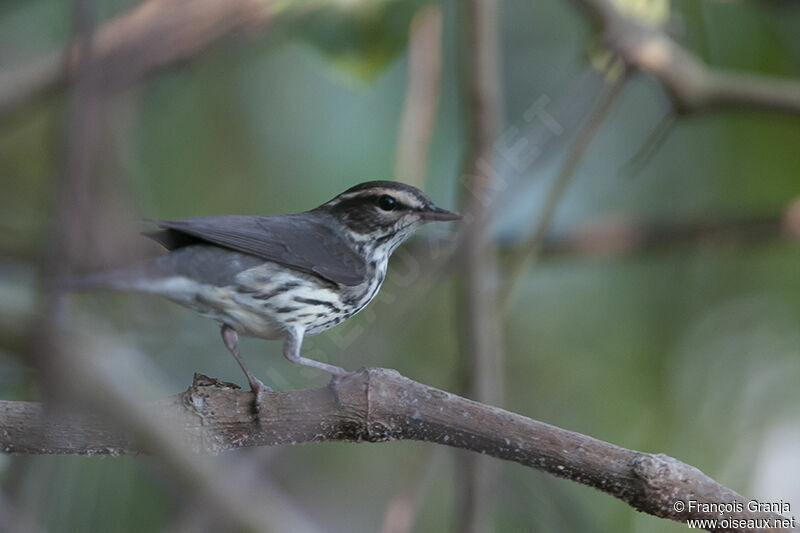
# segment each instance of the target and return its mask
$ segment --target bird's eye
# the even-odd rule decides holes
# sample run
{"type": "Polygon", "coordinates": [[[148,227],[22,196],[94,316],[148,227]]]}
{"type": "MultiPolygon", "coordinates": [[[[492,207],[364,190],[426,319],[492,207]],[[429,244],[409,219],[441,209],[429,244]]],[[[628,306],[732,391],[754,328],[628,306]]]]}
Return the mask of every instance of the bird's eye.
{"type": "Polygon", "coordinates": [[[383,195],[378,198],[378,207],[385,211],[390,211],[395,209],[398,205],[396,199],[389,195],[383,195]]]}

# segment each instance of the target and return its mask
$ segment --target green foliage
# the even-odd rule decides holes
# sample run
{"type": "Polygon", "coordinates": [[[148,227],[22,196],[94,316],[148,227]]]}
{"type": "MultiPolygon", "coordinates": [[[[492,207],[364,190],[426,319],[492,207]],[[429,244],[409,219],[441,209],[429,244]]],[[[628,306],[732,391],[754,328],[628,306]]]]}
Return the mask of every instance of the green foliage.
{"type": "Polygon", "coordinates": [[[301,36],[332,60],[334,65],[366,81],[373,79],[406,48],[410,24],[416,11],[431,0],[380,0],[374,1],[352,0],[330,0],[322,7],[308,15],[301,30],[301,36]]]}

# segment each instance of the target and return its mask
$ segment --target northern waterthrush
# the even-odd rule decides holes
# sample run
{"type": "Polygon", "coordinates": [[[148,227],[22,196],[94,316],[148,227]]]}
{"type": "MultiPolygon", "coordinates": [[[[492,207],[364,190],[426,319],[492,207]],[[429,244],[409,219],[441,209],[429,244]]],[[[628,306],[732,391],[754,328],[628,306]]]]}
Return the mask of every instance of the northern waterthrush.
{"type": "Polygon", "coordinates": [[[375,297],[383,282],[389,257],[395,249],[422,225],[432,221],[451,221],[461,218],[458,214],[438,207],[419,189],[402,183],[386,181],[371,181],[354,186],[318,207],[306,212],[273,216],[209,216],[155,222],[162,229],[144,234],[163,245],[170,252],[126,269],[89,275],[76,281],[75,288],[102,288],[158,294],[220,322],[223,341],[246,375],[258,406],[267,387],[248,370],[238,350],[238,335],[284,340],[283,355],[291,362],[320,369],[337,376],[348,374],[342,368],[304,357],[300,353],[303,338],[323,332],[359,312],[375,297]]]}

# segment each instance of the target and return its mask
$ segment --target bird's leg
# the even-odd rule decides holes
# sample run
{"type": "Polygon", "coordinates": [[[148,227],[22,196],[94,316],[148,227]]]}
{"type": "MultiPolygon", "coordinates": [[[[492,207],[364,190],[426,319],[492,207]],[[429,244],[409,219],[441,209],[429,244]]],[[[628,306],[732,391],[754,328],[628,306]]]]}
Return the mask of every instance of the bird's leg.
{"type": "Polygon", "coordinates": [[[256,413],[260,411],[264,393],[272,391],[271,389],[249,372],[238,350],[238,335],[234,329],[226,325],[222,325],[221,330],[221,334],[223,341],[228,349],[234,357],[245,374],[248,380],[251,390],[255,395],[255,405],[256,413]]]}
{"type": "Polygon", "coordinates": [[[349,375],[349,372],[340,367],[320,362],[300,355],[301,348],[303,337],[303,330],[300,328],[289,328],[283,347],[283,354],[286,359],[293,363],[319,369],[331,374],[336,378],[340,378],[349,375]]]}

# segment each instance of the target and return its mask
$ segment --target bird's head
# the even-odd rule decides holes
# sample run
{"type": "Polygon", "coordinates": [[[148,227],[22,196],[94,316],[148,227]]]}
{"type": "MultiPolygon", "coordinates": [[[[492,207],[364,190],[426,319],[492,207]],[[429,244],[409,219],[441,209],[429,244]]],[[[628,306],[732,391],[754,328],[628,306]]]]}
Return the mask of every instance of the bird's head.
{"type": "Polygon", "coordinates": [[[316,209],[328,213],[350,230],[350,237],[357,242],[371,243],[371,247],[383,249],[389,254],[400,244],[425,223],[435,221],[452,221],[462,218],[459,214],[436,206],[424,193],[415,187],[403,183],[387,181],[370,181],[352,187],[316,209]]]}

